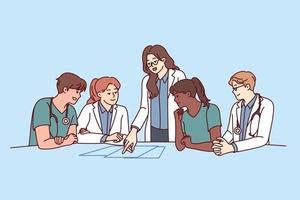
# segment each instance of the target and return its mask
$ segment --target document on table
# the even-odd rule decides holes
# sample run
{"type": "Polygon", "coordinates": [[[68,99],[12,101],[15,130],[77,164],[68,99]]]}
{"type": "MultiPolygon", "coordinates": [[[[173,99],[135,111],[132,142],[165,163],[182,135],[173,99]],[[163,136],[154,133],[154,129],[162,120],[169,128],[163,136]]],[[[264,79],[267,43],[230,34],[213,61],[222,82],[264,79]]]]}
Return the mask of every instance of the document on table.
{"type": "Polygon", "coordinates": [[[164,146],[150,145],[137,145],[135,148],[134,152],[131,153],[127,152],[124,154],[122,154],[123,147],[115,146],[110,146],[94,150],[80,155],[81,156],[101,156],[105,158],[120,158],[145,159],[159,159],[161,156],[165,148],[164,146]]]}

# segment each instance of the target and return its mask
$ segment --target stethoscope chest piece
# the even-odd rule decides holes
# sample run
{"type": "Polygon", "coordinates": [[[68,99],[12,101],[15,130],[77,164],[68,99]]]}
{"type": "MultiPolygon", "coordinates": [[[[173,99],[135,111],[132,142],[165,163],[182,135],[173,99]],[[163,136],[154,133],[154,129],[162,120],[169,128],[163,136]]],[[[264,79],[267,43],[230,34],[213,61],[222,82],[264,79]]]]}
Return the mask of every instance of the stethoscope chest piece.
{"type": "Polygon", "coordinates": [[[237,127],[235,128],[234,128],[233,132],[238,135],[241,133],[241,128],[237,127]]]}
{"type": "Polygon", "coordinates": [[[70,120],[66,117],[65,116],[62,120],[62,122],[64,125],[68,125],[70,122],[70,120]]]}

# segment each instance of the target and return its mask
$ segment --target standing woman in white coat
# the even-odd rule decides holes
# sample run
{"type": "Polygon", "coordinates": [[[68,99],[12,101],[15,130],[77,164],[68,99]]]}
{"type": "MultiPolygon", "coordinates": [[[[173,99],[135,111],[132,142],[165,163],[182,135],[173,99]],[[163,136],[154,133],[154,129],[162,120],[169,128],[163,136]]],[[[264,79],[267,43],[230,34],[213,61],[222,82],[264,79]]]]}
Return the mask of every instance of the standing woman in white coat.
{"type": "Polygon", "coordinates": [[[170,94],[170,87],[180,80],[185,79],[185,74],[176,66],[174,61],[163,46],[159,45],[149,45],[144,50],[142,56],[143,70],[147,75],[143,78],[141,86],[141,101],[140,108],[131,126],[131,130],[124,143],[123,154],[127,151],[133,152],[137,141],[137,134],[142,127],[146,120],[145,135],[145,142],[175,142],[175,120],[173,114],[178,107],[174,100],[174,96],[170,94]]]}

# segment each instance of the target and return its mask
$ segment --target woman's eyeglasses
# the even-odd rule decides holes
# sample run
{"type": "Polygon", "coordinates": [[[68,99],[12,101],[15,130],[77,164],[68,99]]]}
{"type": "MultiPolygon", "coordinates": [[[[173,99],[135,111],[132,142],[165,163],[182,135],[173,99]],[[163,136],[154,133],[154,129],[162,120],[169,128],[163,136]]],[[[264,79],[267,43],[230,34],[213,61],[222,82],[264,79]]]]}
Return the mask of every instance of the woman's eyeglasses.
{"type": "Polygon", "coordinates": [[[147,64],[148,68],[152,67],[154,65],[155,67],[158,63],[158,60],[154,60],[153,62],[147,62],[147,64]]]}

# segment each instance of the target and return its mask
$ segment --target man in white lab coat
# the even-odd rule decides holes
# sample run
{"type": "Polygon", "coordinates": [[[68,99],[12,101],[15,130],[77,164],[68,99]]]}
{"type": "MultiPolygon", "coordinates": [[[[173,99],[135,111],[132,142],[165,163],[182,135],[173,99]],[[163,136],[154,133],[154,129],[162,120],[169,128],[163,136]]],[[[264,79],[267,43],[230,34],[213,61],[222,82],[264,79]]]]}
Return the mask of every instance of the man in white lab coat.
{"type": "Polygon", "coordinates": [[[232,87],[232,91],[238,101],[233,106],[229,118],[229,122],[227,130],[221,139],[219,138],[213,142],[213,149],[215,154],[220,156],[228,153],[237,152],[253,149],[266,145],[268,143],[272,125],[274,110],[273,102],[257,93],[254,92],[256,82],[256,78],[254,74],[248,71],[241,71],[234,74],[230,79],[228,83],[232,87]]]}

